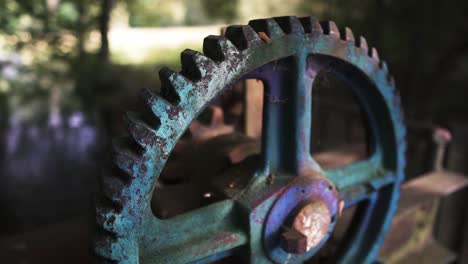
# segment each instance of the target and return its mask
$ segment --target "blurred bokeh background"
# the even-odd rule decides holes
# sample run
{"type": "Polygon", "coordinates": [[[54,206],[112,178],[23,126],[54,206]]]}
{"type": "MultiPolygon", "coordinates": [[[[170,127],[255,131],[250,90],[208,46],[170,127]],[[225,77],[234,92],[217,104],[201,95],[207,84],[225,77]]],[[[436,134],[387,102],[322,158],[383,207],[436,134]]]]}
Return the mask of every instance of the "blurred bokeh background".
{"type": "Polygon", "coordinates": [[[122,131],[121,116],[124,110],[135,108],[139,91],[143,88],[159,89],[158,69],[164,65],[180,70],[179,53],[186,48],[200,50],[205,36],[219,34],[222,27],[228,24],[246,24],[250,19],[283,15],[311,15],[323,20],[334,20],[342,28],[346,26],[352,28],[356,36],[365,35],[370,46],[378,47],[380,57],[386,60],[400,90],[408,124],[408,178],[414,177],[432,169],[433,145],[431,138],[432,129],[436,124],[448,127],[454,136],[446,160],[449,169],[468,174],[468,145],[465,139],[468,134],[468,0],[426,1],[388,0],[156,0],[1,0],[0,5],[0,236],[9,236],[30,231],[86,214],[89,210],[89,198],[95,189],[97,176],[106,162],[111,138],[122,131]]]}

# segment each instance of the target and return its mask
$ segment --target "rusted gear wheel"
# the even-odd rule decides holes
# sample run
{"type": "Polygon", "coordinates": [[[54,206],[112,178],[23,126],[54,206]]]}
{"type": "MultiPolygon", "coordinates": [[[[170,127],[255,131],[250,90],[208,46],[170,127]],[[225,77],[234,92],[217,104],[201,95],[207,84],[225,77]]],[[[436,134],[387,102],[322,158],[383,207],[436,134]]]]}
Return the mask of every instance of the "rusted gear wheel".
{"type": "Polygon", "coordinates": [[[396,208],[399,187],[404,175],[405,132],[399,98],[385,63],[380,61],[374,48],[369,50],[363,37],[356,46],[352,32],[347,28],[342,36],[333,22],[318,23],[314,18],[279,17],[252,21],[246,26],[228,26],[225,37],[211,36],[204,39],[204,54],[189,50],[182,52],[182,71],[178,73],[165,68],[161,70],[162,92],[159,96],[145,90],[142,97],[154,114],[154,120],[148,120],[135,115],[128,115],[130,137],[115,142],[115,163],[120,171],[103,178],[102,197],[98,202],[96,212],[99,231],[96,237],[95,252],[99,260],[117,263],[171,263],[210,262],[239,252],[248,263],[299,263],[312,259],[330,236],[342,208],[362,203],[345,241],[332,263],[370,263],[376,260],[378,251],[396,208]],[[219,192],[226,194],[224,200],[170,219],[161,220],[154,216],[150,204],[156,182],[175,144],[190,124],[212,100],[237,81],[248,78],[262,80],[265,86],[264,113],[261,154],[240,163],[235,173],[229,171],[219,177],[219,192]],[[315,76],[324,70],[349,83],[366,113],[371,131],[373,151],[368,159],[325,171],[310,156],[312,86],[315,76]],[[237,180],[238,186],[232,189],[226,184],[233,179],[237,180]]]}

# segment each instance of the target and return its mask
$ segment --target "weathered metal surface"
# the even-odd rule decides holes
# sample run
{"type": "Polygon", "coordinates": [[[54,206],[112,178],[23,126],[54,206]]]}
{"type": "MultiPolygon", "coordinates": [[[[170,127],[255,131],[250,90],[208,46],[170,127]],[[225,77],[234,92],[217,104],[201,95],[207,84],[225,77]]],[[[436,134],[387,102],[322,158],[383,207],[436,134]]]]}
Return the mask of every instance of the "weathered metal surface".
{"type": "Polygon", "coordinates": [[[309,238],[302,232],[301,232],[295,228],[291,228],[287,229],[285,228],[281,235],[281,247],[286,251],[293,254],[302,254],[307,251],[308,251],[309,245],[309,238]]]}
{"type": "Polygon", "coordinates": [[[450,142],[452,137],[450,132],[448,130],[441,128],[436,128],[433,135],[433,139],[436,143],[437,144],[437,148],[435,160],[434,165],[434,170],[439,171],[439,170],[443,170],[443,165],[446,149],[446,145],[450,142]]]}
{"type": "Polygon", "coordinates": [[[335,219],[340,205],[337,192],[345,198],[345,208],[364,200],[367,204],[348,241],[337,256],[336,262],[351,263],[370,263],[374,261],[396,208],[396,202],[404,168],[405,135],[399,97],[385,63],[379,59],[375,48],[369,49],[364,38],[356,45],[350,29],[343,37],[333,22],[318,23],[314,18],[280,17],[251,21],[248,26],[232,26],[227,28],[225,37],[211,36],[204,39],[204,55],[188,49],[181,54],[182,71],[177,73],[165,68],[160,73],[163,91],[159,96],[145,90],[142,97],[154,114],[154,120],[149,122],[137,115],[128,115],[130,137],[115,142],[115,162],[119,171],[104,177],[102,194],[97,203],[97,224],[100,231],[96,236],[95,253],[100,260],[121,263],[180,263],[213,261],[241,250],[250,263],[268,263],[283,260],[298,262],[310,259],[326,240],[322,239],[320,245],[302,254],[289,254],[280,247],[279,228],[266,229],[273,220],[272,211],[284,215],[309,198],[299,196],[301,186],[318,196],[313,198],[326,203],[335,219]],[[155,217],[150,206],[156,182],[171,152],[190,123],[217,96],[240,79],[255,79],[263,81],[265,89],[262,128],[262,146],[259,155],[245,158],[225,174],[226,178],[236,175],[245,184],[227,183],[222,186],[223,178],[214,185],[226,197],[220,201],[170,219],[162,220],[155,217]],[[362,105],[368,117],[374,151],[367,160],[327,170],[321,168],[310,155],[312,87],[315,77],[322,72],[329,72],[349,83],[362,105]],[[319,188],[311,181],[299,182],[313,173],[326,176],[321,180],[331,183],[319,188]],[[327,197],[328,186],[332,186],[333,199],[327,197]],[[352,189],[362,190],[358,192],[346,191],[352,189]]]}
{"type": "Polygon", "coordinates": [[[301,233],[307,237],[307,241],[306,250],[300,253],[303,253],[315,247],[325,238],[331,223],[332,216],[330,211],[325,203],[320,201],[316,202],[312,202],[303,207],[294,219],[293,228],[297,230],[301,233]]]}
{"type": "Polygon", "coordinates": [[[324,176],[316,173],[310,174],[295,178],[286,188],[273,204],[267,217],[263,222],[264,235],[263,236],[263,244],[265,248],[270,254],[275,263],[283,263],[288,260],[294,263],[303,261],[315,253],[326,241],[334,227],[338,212],[339,205],[338,198],[338,192],[331,182],[327,180],[324,176]],[[309,230],[305,230],[306,226],[301,225],[300,218],[302,209],[307,208],[307,205],[314,204],[322,204],[326,207],[328,214],[321,214],[321,219],[328,220],[322,223],[318,222],[312,223],[318,226],[320,235],[311,234],[309,230]],[[285,228],[293,228],[305,235],[307,239],[306,250],[302,252],[291,252],[279,245],[278,242],[283,234],[285,228]],[[300,255],[293,255],[285,254],[283,252],[294,253],[300,255]]]}

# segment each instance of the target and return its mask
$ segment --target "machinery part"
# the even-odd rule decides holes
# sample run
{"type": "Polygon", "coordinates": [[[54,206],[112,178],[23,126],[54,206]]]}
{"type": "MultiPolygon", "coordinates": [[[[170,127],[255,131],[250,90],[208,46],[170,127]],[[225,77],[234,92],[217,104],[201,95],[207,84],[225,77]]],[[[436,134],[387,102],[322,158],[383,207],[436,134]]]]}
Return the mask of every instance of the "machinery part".
{"type": "Polygon", "coordinates": [[[463,175],[447,171],[443,167],[444,154],[447,146],[451,139],[451,135],[448,130],[441,128],[435,128],[433,135],[434,142],[438,145],[434,161],[434,171],[416,178],[405,183],[402,187],[402,193],[398,210],[392,222],[391,229],[380,252],[381,257],[388,263],[451,263],[455,261],[456,255],[437,241],[433,235],[434,228],[441,201],[443,198],[460,191],[468,186],[468,179],[463,175]]]}
{"type": "Polygon", "coordinates": [[[201,122],[196,120],[192,122],[192,124],[188,127],[192,135],[192,139],[196,141],[203,141],[217,136],[232,133],[234,130],[234,126],[226,125],[224,122],[223,112],[221,108],[214,106],[210,106],[211,112],[212,110],[212,115],[209,126],[204,126],[201,122]]]}
{"type": "MultiPolygon", "coordinates": [[[[188,129],[190,133],[179,140],[161,172],[156,186],[151,204],[154,213],[158,218],[166,219],[217,201],[221,195],[207,184],[212,181],[219,173],[244,160],[249,156],[259,152],[259,145],[256,140],[233,132],[233,127],[224,123],[223,112],[220,107],[210,105],[198,119],[193,121],[188,129]]],[[[229,185],[236,185],[233,180],[229,185]]]]}
{"type": "Polygon", "coordinates": [[[121,263],[170,263],[209,262],[240,252],[246,261],[254,263],[300,263],[312,258],[325,243],[332,232],[343,206],[342,199],[346,208],[359,203],[357,217],[353,219],[352,227],[334,262],[353,263],[370,263],[374,261],[395,210],[404,169],[405,134],[399,97],[385,63],[379,59],[376,48],[369,49],[363,37],[356,46],[352,32],[347,27],[343,35],[332,21],[320,23],[313,18],[279,17],[249,21],[249,26],[229,26],[224,37],[212,36],[205,38],[203,48],[205,55],[189,50],[182,52],[182,71],[177,73],[165,68],[160,71],[162,86],[161,97],[145,90],[143,98],[154,114],[157,120],[147,120],[135,115],[128,115],[130,138],[115,141],[115,162],[120,172],[103,178],[102,195],[96,207],[98,231],[94,250],[100,260],[121,263]],[[266,93],[263,116],[261,153],[247,158],[213,179],[218,192],[225,195],[221,201],[170,219],[161,220],[153,215],[150,204],[156,182],[174,146],[190,123],[212,100],[236,82],[244,79],[257,79],[263,81],[266,93]],[[310,156],[312,85],[316,76],[322,72],[328,72],[349,83],[366,112],[372,136],[373,152],[367,160],[328,170],[322,169],[310,156]],[[331,217],[327,232],[318,245],[301,254],[289,254],[280,244],[282,228],[295,219],[296,210],[306,203],[325,203],[331,217]]]}
{"type": "Polygon", "coordinates": [[[435,225],[437,212],[442,198],[446,197],[459,191],[468,185],[468,180],[463,176],[447,172],[434,172],[427,175],[423,175],[408,182],[403,185],[401,198],[398,210],[393,220],[389,234],[386,238],[380,253],[383,260],[387,263],[452,263],[457,256],[438,242],[433,236],[433,229],[435,225]]]}
{"type": "Polygon", "coordinates": [[[287,246],[283,248],[288,252],[297,254],[301,254],[317,246],[326,235],[330,226],[332,215],[327,205],[323,202],[319,201],[311,202],[302,207],[295,217],[291,228],[282,234],[282,239],[286,241],[287,246]],[[299,233],[300,239],[291,239],[291,237],[298,237],[297,233],[299,233]],[[292,248],[289,246],[292,244],[296,244],[300,245],[292,248]]]}
{"type": "Polygon", "coordinates": [[[434,132],[433,137],[434,140],[437,145],[437,149],[436,154],[434,165],[434,170],[439,171],[443,170],[443,165],[446,149],[446,145],[450,142],[452,137],[450,132],[447,130],[443,128],[436,128],[434,132]]]}

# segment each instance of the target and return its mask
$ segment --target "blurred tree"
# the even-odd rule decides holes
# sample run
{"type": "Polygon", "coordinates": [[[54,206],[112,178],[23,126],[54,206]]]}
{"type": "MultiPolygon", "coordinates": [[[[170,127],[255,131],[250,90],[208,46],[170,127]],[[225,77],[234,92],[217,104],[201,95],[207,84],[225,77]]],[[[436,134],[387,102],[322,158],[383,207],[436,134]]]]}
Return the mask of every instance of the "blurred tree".
{"type": "Polygon", "coordinates": [[[226,23],[232,22],[238,18],[238,0],[227,1],[221,0],[139,0],[134,1],[128,1],[128,6],[130,15],[129,22],[130,26],[135,27],[150,27],[167,26],[212,24],[221,22],[226,23]]]}
{"type": "MultiPolygon", "coordinates": [[[[16,54],[21,61],[16,67],[18,72],[17,76],[8,80],[9,91],[9,96],[19,98],[9,102],[20,102],[14,105],[21,105],[30,101],[47,100],[52,90],[61,90],[60,95],[70,98],[65,101],[59,100],[61,104],[75,104],[74,102],[86,102],[93,97],[92,90],[97,87],[85,87],[82,80],[90,77],[83,76],[84,70],[91,66],[98,69],[101,62],[107,63],[109,56],[109,47],[107,35],[109,27],[109,22],[114,0],[102,0],[98,1],[90,0],[45,0],[39,1],[17,0],[0,1],[0,32],[5,40],[2,51],[16,54]],[[97,55],[91,54],[86,49],[86,45],[90,32],[97,29],[101,32],[101,46],[97,55]],[[73,97],[77,95],[83,99],[76,101],[73,97]]],[[[5,65],[0,65],[1,69],[5,65]]]]}
{"type": "Polygon", "coordinates": [[[0,2],[0,32],[10,35],[16,36],[17,41],[12,42],[14,49],[18,50],[24,48],[29,45],[34,45],[38,42],[44,41],[52,48],[52,52],[58,51],[57,47],[61,45],[65,40],[71,36],[80,43],[89,31],[96,27],[100,6],[98,2],[90,0],[82,0],[78,1],[70,0],[56,0],[36,1],[20,0],[16,1],[10,0],[5,0],[0,2]]]}
{"type": "Polygon", "coordinates": [[[184,0],[137,0],[133,1],[128,1],[127,3],[130,16],[129,21],[130,26],[135,27],[151,27],[164,26],[179,25],[183,24],[187,10],[185,6],[184,0]]]}
{"type": "Polygon", "coordinates": [[[101,10],[99,18],[99,26],[101,38],[101,46],[99,52],[99,56],[101,61],[104,62],[108,62],[109,58],[109,44],[108,35],[110,19],[111,12],[114,4],[114,0],[101,0],[101,10]]]}
{"type": "MultiPolygon", "coordinates": [[[[253,18],[291,14],[316,16],[322,19],[334,19],[340,27],[348,26],[354,30],[356,36],[365,35],[370,45],[378,47],[381,57],[386,59],[401,91],[407,113],[415,116],[446,112],[456,108],[459,112],[467,107],[462,103],[468,81],[462,68],[468,64],[468,2],[461,0],[440,1],[430,0],[423,4],[414,1],[396,0],[243,0],[226,1],[214,0],[45,0],[38,1],[20,0],[2,0],[0,4],[0,30],[5,40],[2,49],[21,54],[23,65],[39,65],[30,69],[36,73],[22,74],[36,80],[27,85],[15,85],[15,91],[21,90],[26,94],[36,93],[41,96],[48,94],[48,85],[56,85],[56,81],[43,81],[48,78],[62,82],[66,77],[77,81],[77,93],[87,102],[92,102],[96,89],[87,74],[105,70],[100,61],[109,61],[109,47],[107,35],[109,21],[112,8],[118,1],[125,2],[130,13],[129,23],[134,26],[159,26],[239,21],[244,23],[253,18]],[[87,53],[85,42],[92,30],[99,30],[101,34],[101,46],[97,56],[87,53]]],[[[91,79],[101,79],[95,74],[91,79]]]]}
{"type": "MultiPolygon", "coordinates": [[[[238,11],[239,19],[244,23],[245,23],[252,19],[259,18],[278,16],[297,15],[298,10],[298,6],[302,0],[291,0],[287,1],[281,0],[238,0],[238,11]]],[[[302,12],[298,13],[301,14],[302,12]]]]}
{"type": "Polygon", "coordinates": [[[208,17],[214,20],[220,20],[229,23],[238,18],[238,7],[239,1],[237,0],[228,1],[220,0],[202,0],[201,2],[205,10],[208,17]]]}

